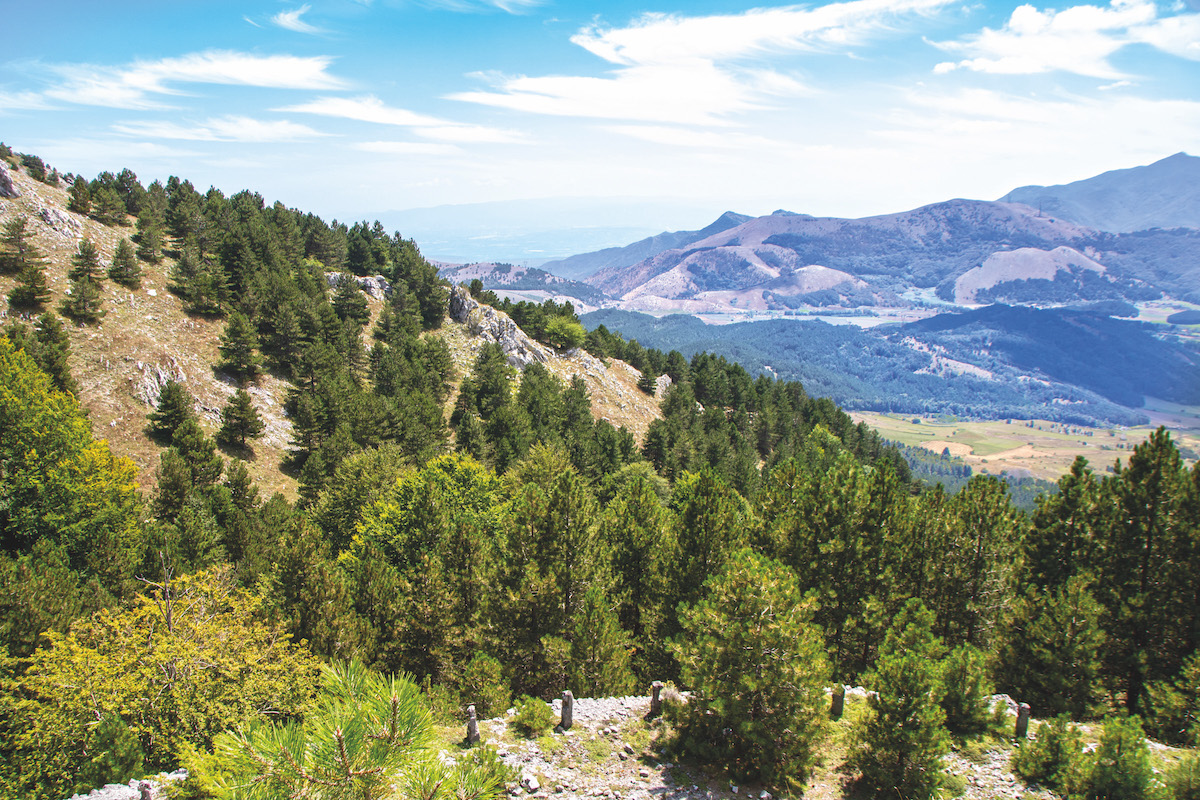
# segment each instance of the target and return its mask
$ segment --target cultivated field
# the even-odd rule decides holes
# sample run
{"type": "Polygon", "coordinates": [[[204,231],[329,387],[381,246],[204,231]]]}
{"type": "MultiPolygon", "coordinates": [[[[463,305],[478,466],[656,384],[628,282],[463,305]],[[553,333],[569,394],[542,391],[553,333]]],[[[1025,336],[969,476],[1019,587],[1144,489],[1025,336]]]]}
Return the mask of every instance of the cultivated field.
{"type": "Polygon", "coordinates": [[[1062,425],[1045,420],[969,421],[946,417],[926,417],[853,411],[849,413],[856,422],[865,422],[888,439],[941,452],[948,448],[951,454],[963,458],[976,473],[998,474],[1002,472],[1054,481],[1067,471],[1076,456],[1083,455],[1095,471],[1104,472],[1118,459],[1127,460],[1131,450],[1160,425],[1165,425],[1191,464],[1200,450],[1200,406],[1184,406],[1148,399],[1145,410],[1152,420],[1150,426],[1098,428],[1062,425]]]}

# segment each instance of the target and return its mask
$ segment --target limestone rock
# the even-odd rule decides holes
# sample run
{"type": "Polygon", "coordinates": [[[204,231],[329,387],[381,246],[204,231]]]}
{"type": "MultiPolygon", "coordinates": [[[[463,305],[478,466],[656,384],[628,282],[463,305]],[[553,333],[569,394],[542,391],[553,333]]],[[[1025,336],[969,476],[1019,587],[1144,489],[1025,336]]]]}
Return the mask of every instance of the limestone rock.
{"type": "Polygon", "coordinates": [[[9,198],[15,198],[21,196],[21,193],[14,183],[7,163],[0,158],[0,197],[9,198]]]}
{"type": "MultiPolygon", "coordinates": [[[[391,286],[387,279],[381,275],[373,276],[354,276],[362,290],[373,299],[381,301],[391,294],[391,286]]],[[[329,288],[335,288],[338,281],[343,273],[337,272],[328,272],[325,277],[329,288]]]]}
{"type": "Polygon", "coordinates": [[[81,233],[82,226],[78,219],[69,213],[53,207],[44,207],[39,210],[39,217],[53,230],[63,236],[78,237],[81,233]]]}
{"type": "Polygon", "coordinates": [[[510,365],[521,369],[533,362],[548,363],[551,351],[525,334],[508,315],[477,302],[463,286],[454,286],[449,303],[449,312],[452,319],[465,324],[472,335],[500,345],[510,365]]]}

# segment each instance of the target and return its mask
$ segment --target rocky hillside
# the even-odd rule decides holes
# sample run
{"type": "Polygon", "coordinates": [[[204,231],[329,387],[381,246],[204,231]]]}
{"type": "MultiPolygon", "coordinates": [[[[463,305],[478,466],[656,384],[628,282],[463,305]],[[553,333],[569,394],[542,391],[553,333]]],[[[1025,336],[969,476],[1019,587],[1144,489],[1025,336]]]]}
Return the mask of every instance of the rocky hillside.
{"type": "MultiPolygon", "coordinates": [[[[167,290],[170,261],[157,266],[143,263],[142,287],[134,292],[107,281],[103,283],[103,308],[108,312],[99,326],[65,324],[73,348],[69,366],[80,388],[79,398],[98,437],[107,439],[116,453],[130,458],[138,467],[142,488],[153,486],[161,448],[146,434],[146,419],[167,379],[182,382],[196,400],[202,424],[210,435],[218,429],[220,411],[237,387],[229,377],[215,370],[224,320],[185,313],[181,300],[167,290]]],[[[127,226],[108,226],[68,210],[66,186],[49,186],[5,164],[0,182],[13,196],[0,196],[0,226],[19,215],[27,218],[33,241],[48,257],[47,279],[52,294],[45,308],[56,309],[68,289],[67,271],[81,239],[88,238],[98,246],[103,266],[108,266],[119,241],[134,234],[131,217],[127,226]]],[[[659,412],[653,400],[636,389],[638,371],[615,359],[606,365],[580,351],[560,355],[535,343],[547,367],[567,381],[576,372],[584,377],[592,394],[593,412],[618,426],[626,425],[639,439],[659,412]]],[[[296,494],[296,480],[279,469],[292,437],[292,425],[282,409],[289,383],[269,373],[248,389],[267,427],[247,465],[265,497],[278,490],[290,498],[296,494]]],[[[467,374],[484,339],[462,322],[450,320],[437,334],[444,337],[451,349],[458,380],[467,374]]],[[[362,279],[373,315],[379,313],[387,282],[378,277],[362,279]]],[[[0,300],[0,327],[15,321],[30,323],[33,318],[11,310],[0,300]]],[[[15,283],[15,276],[0,276],[0,296],[6,296],[15,283]]]]}

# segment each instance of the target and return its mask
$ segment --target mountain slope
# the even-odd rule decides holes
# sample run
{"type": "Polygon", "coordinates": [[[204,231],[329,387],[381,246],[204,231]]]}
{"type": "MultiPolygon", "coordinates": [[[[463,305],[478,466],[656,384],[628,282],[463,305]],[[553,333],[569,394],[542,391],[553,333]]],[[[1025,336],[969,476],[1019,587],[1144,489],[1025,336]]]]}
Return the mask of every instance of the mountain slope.
{"type": "Polygon", "coordinates": [[[850,325],[836,326],[817,321],[780,320],[712,326],[686,315],[654,316],[608,309],[583,316],[586,327],[606,326],[647,347],[678,349],[687,356],[703,350],[736,360],[753,373],[763,372],[802,382],[811,395],[828,396],[849,409],[918,413],[939,412],[983,418],[1044,418],[1077,424],[1139,424],[1146,419],[1136,410],[1145,394],[1186,403],[1200,402],[1200,355],[1188,347],[1158,337],[1153,326],[1067,309],[1041,309],[994,306],[963,314],[944,314],[916,323],[861,329],[850,325]]]}
{"type": "Polygon", "coordinates": [[[1149,165],[1110,171],[1094,177],[1064,185],[1019,187],[1001,198],[1002,202],[1021,203],[1031,206],[1046,216],[1062,218],[1099,230],[1113,232],[1130,232],[1153,228],[1200,227],[1200,159],[1181,152],[1149,165]]]}
{"type": "Polygon", "coordinates": [[[728,211],[706,227],[695,231],[664,232],[621,247],[606,248],[595,252],[574,255],[567,258],[548,262],[542,265],[545,269],[563,277],[583,279],[602,269],[613,269],[630,266],[667,250],[680,248],[753,219],[748,216],[728,211]]]}
{"type": "Polygon", "coordinates": [[[1026,206],[979,201],[953,200],[899,213],[855,220],[817,217],[780,212],[748,221],[681,248],[671,249],[627,268],[611,267],[597,272],[588,281],[613,296],[623,299],[628,309],[651,308],[650,296],[665,301],[692,301],[717,307],[725,303],[739,308],[778,309],[807,305],[905,305],[900,295],[910,290],[937,287],[945,300],[954,299],[954,281],[996,253],[1022,248],[1046,252],[1092,240],[1094,232],[1071,223],[1039,216],[1026,206]],[[814,268],[820,268],[822,279],[814,281],[814,268]]]}

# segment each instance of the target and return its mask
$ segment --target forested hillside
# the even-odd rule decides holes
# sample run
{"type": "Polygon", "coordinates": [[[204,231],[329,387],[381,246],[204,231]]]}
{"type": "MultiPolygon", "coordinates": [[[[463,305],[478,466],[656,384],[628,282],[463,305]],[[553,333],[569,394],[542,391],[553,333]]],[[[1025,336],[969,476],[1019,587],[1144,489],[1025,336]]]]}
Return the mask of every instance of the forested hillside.
{"type": "MultiPolygon", "coordinates": [[[[594,416],[585,379],[562,380],[535,359],[517,370],[503,340],[487,341],[457,377],[441,332],[451,292],[411,242],[371,224],[337,225],[243,192],[228,198],[177,179],[143,188],[130,172],[71,181],[75,213],[104,213],[107,228],[129,224],[134,258],[98,265],[81,238],[71,259],[69,296],[38,289],[45,274],[69,267],[41,260],[18,216],[7,223],[1,251],[10,308],[0,355],[0,792],[42,799],[182,764],[191,769],[190,796],[497,797],[504,781],[483,756],[466,767],[413,757],[430,745],[430,711],[458,720],[469,703],[482,715],[502,713],[516,696],[616,696],[667,680],[692,693],[686,706],[672,705],[665,747],[714,771],[791,793],[804,784],[827,737],[825,688],[857,683],[876,689],[846,765],[849,793],[930,798],[945,781],[941,758],[951,742],[987,728],[982,696],[991,685],[1035,706],[1039,716],[1136,714],[1158,738],[1196,746],[1200,654],[1200,468],[1186,469],[1168,433],[1162,430],[1103,478],[1081,462],[1029,516],[1015,509],[1002,482],[978,476],[953,495],[914,483],[900,454],[829,401],[716,356],[652,350],[600,328],[586,335],[569,304],[503,304],[475,285],[476,301],[494,305],[545,346],[628,361],[642,373],[641,390],[663,400],[643,439],[594,416]],[[151,491],[139,492],[133,465],[96,437],[75,395],[67,324],[94,333],[110,323],[98,284],[128,279],[157,258],[169,262],[173,296],[194,314],[222,320],[219,371],[245,391],[270,375],[287,386],[288,468],[299,476],[299,498],[261,492],[244,465],[259,427],[250,392],[233,393],[214,438],[201,423],[185,382],[167,381],[145,421],[161,449],[151,491]],[[373,321],[355,275],[383,275],[391,289],[373,321]]],[[[1100,784],[1092,758],[1067,754],[1079,768],[1080,797],[1100,784]]]]}

